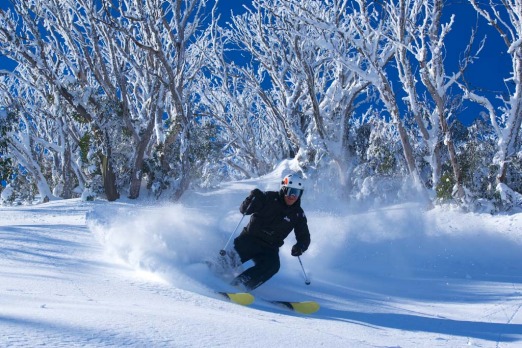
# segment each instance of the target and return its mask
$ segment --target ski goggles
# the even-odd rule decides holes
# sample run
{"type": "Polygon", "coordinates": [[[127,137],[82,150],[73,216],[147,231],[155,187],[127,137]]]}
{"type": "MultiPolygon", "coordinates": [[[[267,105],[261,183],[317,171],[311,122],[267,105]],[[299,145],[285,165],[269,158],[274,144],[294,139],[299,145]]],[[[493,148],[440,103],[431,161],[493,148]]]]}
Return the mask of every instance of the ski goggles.
{"type": "Polygon", "coordinates": [[[284,195],[288,197],[292,197],[299,198],[302,194],[303,190],[295,188],[285,187],[284,186],[283,191],[284,195]]]}

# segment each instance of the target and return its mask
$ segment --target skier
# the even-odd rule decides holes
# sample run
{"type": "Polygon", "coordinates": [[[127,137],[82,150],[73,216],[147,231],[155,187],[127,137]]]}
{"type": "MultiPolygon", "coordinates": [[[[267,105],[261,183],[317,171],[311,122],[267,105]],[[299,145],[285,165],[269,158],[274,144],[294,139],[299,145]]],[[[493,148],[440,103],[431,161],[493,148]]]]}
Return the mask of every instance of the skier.
{"type": "Polygon", "coordinates": [[[248,224],[234,241],[234,248],[243,264],[251,259],[255,264],[232,280],[232,285],[244,288],[249,291],[257,288],[277,273],[280,267],[279,248],[284,244],[284,240],[293,229],[297,242],[291,249],[291,256],[299,256],[308,249],[310,242],[310,236],[306,217],[300,205],[305,183],[303,179],[299,174],[293,173],[284,177],[279,191],[269,191],[263,192],[257,188],[253,190],[240,206],[240,212],[245,215],[252,215],[248,224]]]}

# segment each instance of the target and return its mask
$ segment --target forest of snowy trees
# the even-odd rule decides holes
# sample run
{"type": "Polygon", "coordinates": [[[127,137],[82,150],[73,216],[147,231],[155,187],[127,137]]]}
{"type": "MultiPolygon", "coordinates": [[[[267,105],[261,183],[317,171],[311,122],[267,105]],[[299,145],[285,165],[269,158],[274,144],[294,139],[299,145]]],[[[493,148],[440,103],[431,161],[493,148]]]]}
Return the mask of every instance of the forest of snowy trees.
{"type": "Polygon", "coordinates": [[[133,199],[145,194],[177,201],[189,187],[213,187],[223,181],[254,177],[265,174],[284,159],[294,158],[309,181],[309,189],[336,195],[340,199],[385,203],[412,196],[421,197],[429,202],[453,202],[471,210],[486,206],[501,210],[522,204],[522,152],[521,146],[522,94],[522,0],[465,0],[476,16],[478,26],[490,26],[504,45],[501,50],[511,63],[509,76],[499,76],[505,89],[497,96],[467,82],[466,72],[488,48],[489,41],[470,30],[466,50],[449,55],[445,52],[449,36],[458,17],[445,12],[448,0],[397,0],[378,2],[359,0],[252,0],[241,14],[223,20],[215,0],[13,0],[9,8],[0,11],[0,54],[17,63],[14,69],[0,69],[0,175],[3,205],[18,202],[101,195],[111,201],[123,195],[133,199]],[[467,126],[458,120],[466,104],[476,105],[481,113],[467,126]]]}

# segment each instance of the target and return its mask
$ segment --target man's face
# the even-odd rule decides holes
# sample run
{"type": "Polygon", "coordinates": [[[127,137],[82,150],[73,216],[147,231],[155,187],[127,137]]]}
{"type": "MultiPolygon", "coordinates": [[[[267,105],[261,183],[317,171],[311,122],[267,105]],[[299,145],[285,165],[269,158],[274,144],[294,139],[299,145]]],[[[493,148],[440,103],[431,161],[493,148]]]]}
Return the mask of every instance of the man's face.
{"type": "Polygon", "coordinates": [[[302,190],[293,188],[286,187],[283,191],[284,193],[284,200],[287,205],[290,206],[292,205],[298,200],[302,193],[302,190]]]}

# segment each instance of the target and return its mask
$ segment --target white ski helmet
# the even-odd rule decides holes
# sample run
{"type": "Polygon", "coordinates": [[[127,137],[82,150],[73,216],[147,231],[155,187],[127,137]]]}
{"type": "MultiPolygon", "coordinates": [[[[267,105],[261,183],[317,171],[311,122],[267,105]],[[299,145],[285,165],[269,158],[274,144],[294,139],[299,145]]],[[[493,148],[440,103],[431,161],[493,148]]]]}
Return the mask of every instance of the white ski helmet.
{"type": "Polygon", "coordinates": [[[301,175],[294,173],[292,174],[286,175],[283,179],[281,183],[281,188],[286,188],[284,187],[293,188],[304,190],[305,185],[305,181],[302,177],[301,175]]]}

